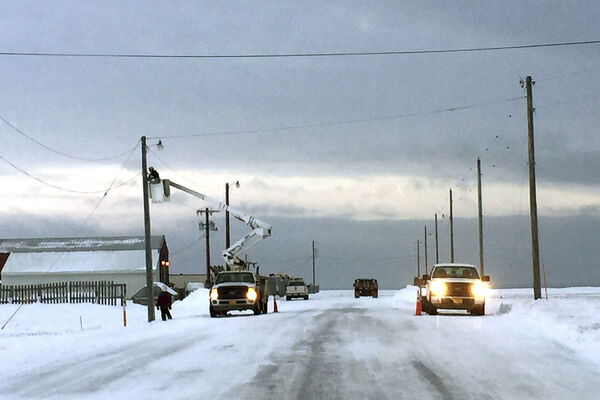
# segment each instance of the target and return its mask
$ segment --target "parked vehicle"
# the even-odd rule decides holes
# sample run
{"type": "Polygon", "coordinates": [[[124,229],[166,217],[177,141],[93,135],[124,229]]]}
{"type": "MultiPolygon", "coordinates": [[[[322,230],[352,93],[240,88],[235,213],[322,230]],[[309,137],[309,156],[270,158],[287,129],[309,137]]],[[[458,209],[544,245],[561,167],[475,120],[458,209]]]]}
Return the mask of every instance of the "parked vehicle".
{"type": "Polygon", "coordinates": [[[286,288],[286,300],[290,300],[294,298],[302,298],[305,300],[309,300],[308,288],[304,281],[299,279],[298,279],[288,281],[286,288]]]}
{"type": "Polygon", "coordinates": [[[420,291],[423,310],[431,315],[437,314],[438,309],[467,310],[470,314],[477,315],[485,315],[485,298],[488,289],[487,282],[491,279],[486,275],[480,277],[475,266],[467,264],[450,263],[452,264],[438,264],[434,265],[430,275],[424,275],[422,280],[425,287],[424,293],[420,291]]]}
{"type": "Polygon", "coordinates": [[[361,296],[371,296],[377,299],[378,295],[378,283],[376,279],[356,279],[353,284],[354,288],[354,294],[355,298],[359,298],[361,296]]]}
{"type": "Polygon", "coordinates": [[[268,299],[266,291],[266,277],[254,273],[249,271],[225,271],[218,274],[212,287],[209,293],[210,299],[209,311],[212,318],[221,315],[226,315],[228,311],[237,310],[253,310],[254,314],[267,313],[267,309],[268,299]]]}

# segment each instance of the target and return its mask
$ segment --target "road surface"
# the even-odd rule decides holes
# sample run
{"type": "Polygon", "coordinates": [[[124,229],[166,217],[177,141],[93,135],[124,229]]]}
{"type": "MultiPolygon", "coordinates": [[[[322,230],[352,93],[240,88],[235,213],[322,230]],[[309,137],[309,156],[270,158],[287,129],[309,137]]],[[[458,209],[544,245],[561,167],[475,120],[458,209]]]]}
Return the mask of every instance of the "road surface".
{"type": "MultiPolygon", "coordinates": [[[[23,339],[22,346],[31,343],[30,365],[14,365],[11,373],[3,372],[0,387],[0,399],[104,399],[109,398],[180,399],[197,399],[206,396],[215,399],[499,399],[591,399],[600,387],[599,364],[583,358],[571,349],[536,332],[531,332],[505,315],[470,316],[462,315],[414,316],[411,302],[395,302],[389,293],[377,299],[366,298],[354,299],[348,291],[334,296],[323,293],[307,301],[279,302],[279,313],[258,316],[244,315],[212,319],[204,311],[179,318],[175,307],[175,320],[129,330],[123,338],[111,337],[113,332],[92,331],[55,337],[51,335],[23,339]]],[[[11,368],[11,362],[3,359],[3,368],[11,368]]]]}

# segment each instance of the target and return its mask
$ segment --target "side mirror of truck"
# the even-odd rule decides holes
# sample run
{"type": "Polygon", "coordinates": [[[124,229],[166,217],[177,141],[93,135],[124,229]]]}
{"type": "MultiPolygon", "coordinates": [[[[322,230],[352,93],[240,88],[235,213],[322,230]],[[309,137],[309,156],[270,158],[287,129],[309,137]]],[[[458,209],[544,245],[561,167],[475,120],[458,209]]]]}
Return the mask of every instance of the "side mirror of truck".
{"type": "Polygon", "coordinates": [[[426,274],[424,274],[423,277],[423,281],[425,281],[425,282],[430,280],[431,279],[430,275],[426,274]]]}
{"type": "Polygon", "coordinates": [[[485,282],[489,282],[490,280],[490,276],[486,275],[483,275],[481,279],[481,281],[485,282]]]}
{"type": "Polygon", "coordinates": [[[416,286],[420,286],[422,283],[420,278],[415,276],[413,280],[413,285],[416,286]]]}

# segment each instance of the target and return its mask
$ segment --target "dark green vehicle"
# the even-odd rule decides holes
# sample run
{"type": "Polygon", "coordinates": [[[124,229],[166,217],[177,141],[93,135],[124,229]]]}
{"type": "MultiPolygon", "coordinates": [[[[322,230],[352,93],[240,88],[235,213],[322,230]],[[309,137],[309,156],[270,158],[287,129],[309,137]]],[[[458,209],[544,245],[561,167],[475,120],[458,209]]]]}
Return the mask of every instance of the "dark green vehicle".
{"type": "Polygon", "coordinates": [[[354,292],[355,298],[359,298],[361,296],[371,296],[374,298],[378,298],[378,283],[376,279],[356,279],[354,283],[354,292]]]}

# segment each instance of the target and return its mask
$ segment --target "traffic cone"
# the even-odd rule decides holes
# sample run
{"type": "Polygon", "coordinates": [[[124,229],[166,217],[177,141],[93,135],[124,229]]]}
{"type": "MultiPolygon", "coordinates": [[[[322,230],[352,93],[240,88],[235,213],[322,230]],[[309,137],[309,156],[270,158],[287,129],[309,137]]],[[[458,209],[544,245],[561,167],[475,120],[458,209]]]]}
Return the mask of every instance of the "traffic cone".
{"type": "Polygon", "coordinates": [[[273,304],[274,308],[273,306],[273,313],[277,313],[278,311],[278,309],[276,300],[276,296],[273,296],[274,301],[273,304]]]}
{"type": "Polygon", "coordinates": [[[416,308],[415,312],[415,316],[419,316],[421,315],[422,307],[421,297],[419,292],[417,292],[416,308]]]}

